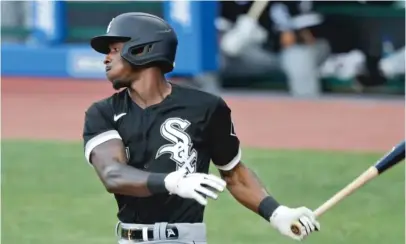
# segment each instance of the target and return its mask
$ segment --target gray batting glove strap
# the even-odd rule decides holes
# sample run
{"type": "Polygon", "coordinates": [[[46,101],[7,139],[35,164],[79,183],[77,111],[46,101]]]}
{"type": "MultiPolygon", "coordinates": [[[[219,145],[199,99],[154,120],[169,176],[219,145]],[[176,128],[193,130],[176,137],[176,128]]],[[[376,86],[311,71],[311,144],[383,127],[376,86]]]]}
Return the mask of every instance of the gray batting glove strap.
{"type": "Polygon", "coordinates": [[[186,169],[181,169],[171,173],[165,178],[165,186],[170,194],[175,194],[183,198],[193,199],[203,205],[207,205],[207,196],[215,200],[218,198],[218,192],[223,192],[226,186],[226,182],[220,178],[214,175],[205,174],[201,173],[193,173],[187,174],[186,169]]]}

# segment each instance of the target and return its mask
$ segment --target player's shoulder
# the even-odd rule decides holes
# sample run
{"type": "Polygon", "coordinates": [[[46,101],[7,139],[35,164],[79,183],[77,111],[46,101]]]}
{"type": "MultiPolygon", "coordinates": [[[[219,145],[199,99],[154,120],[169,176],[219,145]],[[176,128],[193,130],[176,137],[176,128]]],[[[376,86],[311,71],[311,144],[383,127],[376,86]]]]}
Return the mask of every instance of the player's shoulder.
{"type": "Polygon", "coordinates": [[[127,90],[125,89],[123,90],[115,93],[109,96],[95,101],[87,108],[87,112],[96,111],[96,109],[99,113],[108,114],[114,114],[115,111],[121,109],[126,106],[128,98],[127,97],[127,90]]]}
{"type": "Polygon", "coordinates": [[[204,108],[213,109],[220,104],[221,104],[225,103],[221,96],[214,94],[210,93],[200,89],[200,88],[185,84],[172,84],[173,86],[176,90],[176,95],[178,99],[192,106],[196,106],[204,108]]]}

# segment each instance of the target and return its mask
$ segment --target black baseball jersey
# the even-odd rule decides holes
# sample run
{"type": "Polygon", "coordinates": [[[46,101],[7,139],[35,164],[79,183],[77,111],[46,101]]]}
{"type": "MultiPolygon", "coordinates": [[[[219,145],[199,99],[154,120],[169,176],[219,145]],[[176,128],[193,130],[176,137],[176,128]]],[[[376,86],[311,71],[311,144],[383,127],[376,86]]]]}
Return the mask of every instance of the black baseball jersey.
{"type": "MultiPolygon", "coordinates": [[[[231,119],[231,111],[223,99],[208,93],[195,89],[172,84],[172,92],[161,103],[143,109],[133,102],[127,90],[125,89],[105,99],[92,104],[86,112],[83,134],[85,156],[89,163],[90,152],[98,145],[114,138],[122,140],[127,152],[128,165],[146,171],[158,173],[170,173],[184,166],[189,172],[208,173],[211,160],[220,170],[230,170],[237,165],[241,158],[240,144],[231,119]]],[[[134,223],[149,224],[157,222],[182,223],[194,223],[203,221],[204,207],[194,200],[182,198],[176,195],[158,194],[144,198],[115,194],[119,210],[118,215],[119,220],[125,223],[134,223]]]]}

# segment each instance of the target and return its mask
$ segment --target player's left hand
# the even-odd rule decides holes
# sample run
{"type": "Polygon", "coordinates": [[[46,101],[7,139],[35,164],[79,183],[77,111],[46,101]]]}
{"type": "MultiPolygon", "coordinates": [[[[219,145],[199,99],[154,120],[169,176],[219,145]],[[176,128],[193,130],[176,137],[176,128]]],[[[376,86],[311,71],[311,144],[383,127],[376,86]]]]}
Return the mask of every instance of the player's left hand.
{"type": "Polygon", "coordinates": [[[222,179],[216,176],[202,173],[189,173],[188,175],[186,169],[183,168],[179,170],[171,173],[165,178],[165,185],[170,194],[175,194],[183,198],[193,199],[203,205],[207,205],[208,202],[207,197],[214,199],[218,199],[218,192],[222,192],[226,186],[226,182],[222,179]]]}
{"type": "Polygon", "coordinates": [[[315,214],[309,209],[305,207],[293,208],[289,208],[285,206],[279,206],[273,213],[270,219],[271,225],[276,229],[283,235],[287,236],[295,240],[301,241],[314,231],[320,231],[320,223],[316,219],[315,214]],[[291,227],[293,223],[300,223],[300,236],[292,232],[291,227]]]}

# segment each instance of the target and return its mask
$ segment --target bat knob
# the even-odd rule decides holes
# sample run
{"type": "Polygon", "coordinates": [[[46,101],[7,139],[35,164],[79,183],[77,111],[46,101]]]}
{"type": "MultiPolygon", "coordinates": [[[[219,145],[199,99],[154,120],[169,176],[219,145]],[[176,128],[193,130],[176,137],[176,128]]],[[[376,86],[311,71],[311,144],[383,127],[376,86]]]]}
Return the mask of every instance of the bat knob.
{"type": "Polygon", "coordinates": [[[296,235],[300,236],[301,234],[301,230],[299,226],[298,227],[298,223],[297,225],[296,223],[292,225],[291,228],[292,233],[294,233],[296,235]]]}

